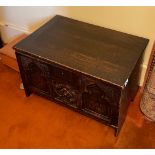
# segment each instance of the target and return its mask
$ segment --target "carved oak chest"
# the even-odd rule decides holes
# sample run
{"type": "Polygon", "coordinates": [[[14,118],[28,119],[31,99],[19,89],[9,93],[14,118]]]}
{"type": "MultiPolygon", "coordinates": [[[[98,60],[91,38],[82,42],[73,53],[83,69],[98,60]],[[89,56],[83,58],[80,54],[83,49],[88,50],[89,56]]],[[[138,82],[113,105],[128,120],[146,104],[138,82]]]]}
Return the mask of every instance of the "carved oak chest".
{"type": "Polygon", "coordinates": [[[28,96],[32,93],[37,93],[37,94],[48,98],[72,109],[95,119],[115,128],[116,136],[119,132],[126,115],[129,102],[134,99],[137,92],[142,55],[148,43],[148,39],[143,38],[105,28],[89,24],[61,16],[57,15],[51,20],[45,24],[26,38],[14,46],[21,75],[26,95],[28,96]]]}

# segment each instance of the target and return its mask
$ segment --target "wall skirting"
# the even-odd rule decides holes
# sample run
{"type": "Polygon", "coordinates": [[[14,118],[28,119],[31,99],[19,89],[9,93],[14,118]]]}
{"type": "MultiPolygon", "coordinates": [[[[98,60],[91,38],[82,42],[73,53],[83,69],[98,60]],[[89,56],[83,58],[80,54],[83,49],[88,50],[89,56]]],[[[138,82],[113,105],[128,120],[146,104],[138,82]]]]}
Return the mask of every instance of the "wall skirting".
{"type": "Polygon", "coordinates": [[[19,26],[18,26],[14,24],[8,23],[4,23],[0,22],[0,29],[2,38],[4,43],[8,43],[9,42],[18,36],[24,33],[26,34],[30,34],[32,32],[30,31],[25,27],[19,26]]]}
{"type": "Polygon", "coordinates": [[[140,77],[139,86],[142,86],[143,84],[144,79],[147,68],[147,65],[146,64],[142,64],[141,67],[141,73],[140,77]]]}
{"type": "Polygon", "coordinates": [[[26,27],[18,26],[14,24],[10,23],[4,23],[0,22],[0,26],[6,27],[10,27],[8,28],[16,30],[19,31],[21,31],[26,33],[30,33],[30,32],[26,27]]]}

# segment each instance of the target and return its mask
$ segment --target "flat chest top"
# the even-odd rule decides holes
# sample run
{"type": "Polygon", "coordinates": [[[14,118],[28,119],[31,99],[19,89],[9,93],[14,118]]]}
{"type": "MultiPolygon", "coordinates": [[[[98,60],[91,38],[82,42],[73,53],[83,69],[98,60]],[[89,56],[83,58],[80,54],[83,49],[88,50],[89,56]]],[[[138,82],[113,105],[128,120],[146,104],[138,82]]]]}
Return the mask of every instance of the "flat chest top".
{"type": "Polygon", "coordinates": [[[89,24],[75,20],[65,17],[57,15],[51,20],[45,24],[26,38],[14,46],[14,49],[18,50],[18,51],[37,56],[47,60],[53,62],[60,64],[64,66],[78,71],[109,82],[119,86],[124,86],[124,84],[127,79],[131,74],[138,60],[142,54],[146,47],[148,43],[148,39],[143,38],[124,33],[109,29],[89,24]]]}

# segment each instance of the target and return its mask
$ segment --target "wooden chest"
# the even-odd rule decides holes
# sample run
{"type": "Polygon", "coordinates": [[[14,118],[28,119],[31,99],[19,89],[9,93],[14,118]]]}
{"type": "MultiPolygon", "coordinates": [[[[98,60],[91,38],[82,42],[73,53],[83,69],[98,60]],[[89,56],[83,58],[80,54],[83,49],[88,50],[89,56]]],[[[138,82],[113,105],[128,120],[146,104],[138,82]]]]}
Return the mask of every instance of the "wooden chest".
{"type": "Polygon", "coordinates": [[[32,93],[36,93],[40,95],[48,98],[88,116],[93,118],[115,128],[116,136],[119,132],[126,115],[128,105],[131,100],[133,100],[138,88],[139,74],[142,55],[148,43],[148,39],[135,36],[109,29],[89,24],[61,16],[57,15],[55,17],[26,38],[14,46],[19,67],[26,95],[28,96],[32,93]]]}

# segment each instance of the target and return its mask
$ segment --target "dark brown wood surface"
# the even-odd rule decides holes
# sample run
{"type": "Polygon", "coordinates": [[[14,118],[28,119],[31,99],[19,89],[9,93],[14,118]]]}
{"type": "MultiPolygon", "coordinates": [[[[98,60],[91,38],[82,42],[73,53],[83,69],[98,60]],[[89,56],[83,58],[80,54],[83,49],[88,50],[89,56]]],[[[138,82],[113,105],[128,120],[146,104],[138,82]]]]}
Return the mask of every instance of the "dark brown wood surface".
{"type": "Polygon", "coordinates": [[[26,38],[14,46],[19,67],[26,95],[28,96],[33,93],[46,97],[67,107],[93,118],[115,128],[116,134],[117,136],[125,119],[129,103],[133,99],[136,94],[138,87],[140,68],[143,53],[148,41],[147,39],[104,28],[92,25],[60,16],[55,16],[53,19],[26,38]]]}
{"type": "Polygon", "coordinates": [[[4,47],[3,46],[3,43],[1,37],[1,33],[0,36],[0,48],[4,47]]]}
{"type": "Polygon", "coordinates": [[[43,26],[15,46],[14,47],[16,50],[20,50],[33,55],[41,57],[50,61],[58,63],[62,65],[95,77],[122,87],[123,87],[125,82],[130,76],[138,60],[145,48],[148,42],[148,39],[143,38],[124,33],[109,29],[77,21],[72,19],[57,15],[43,26]]]}
{"type": "Polygon", "coordinates": [[[73,72],[73,71],[58,65],[51,64],[46,62],[41,59],[37,59],[34,57],[26,55],[23,55],[23,53],[16,51],[16,54],[22,79],[24,85],[25,91],[28,97],[32,92],[37,94],[48,98],[57,102],[61,104],[84,114],[109,125],[117,129],[118,119],[118,109],[121,91],[121,87],[116,86],[109,83],[105,83],[100,80],[97,80],[84,75],[77,72],[73,72]]]}

